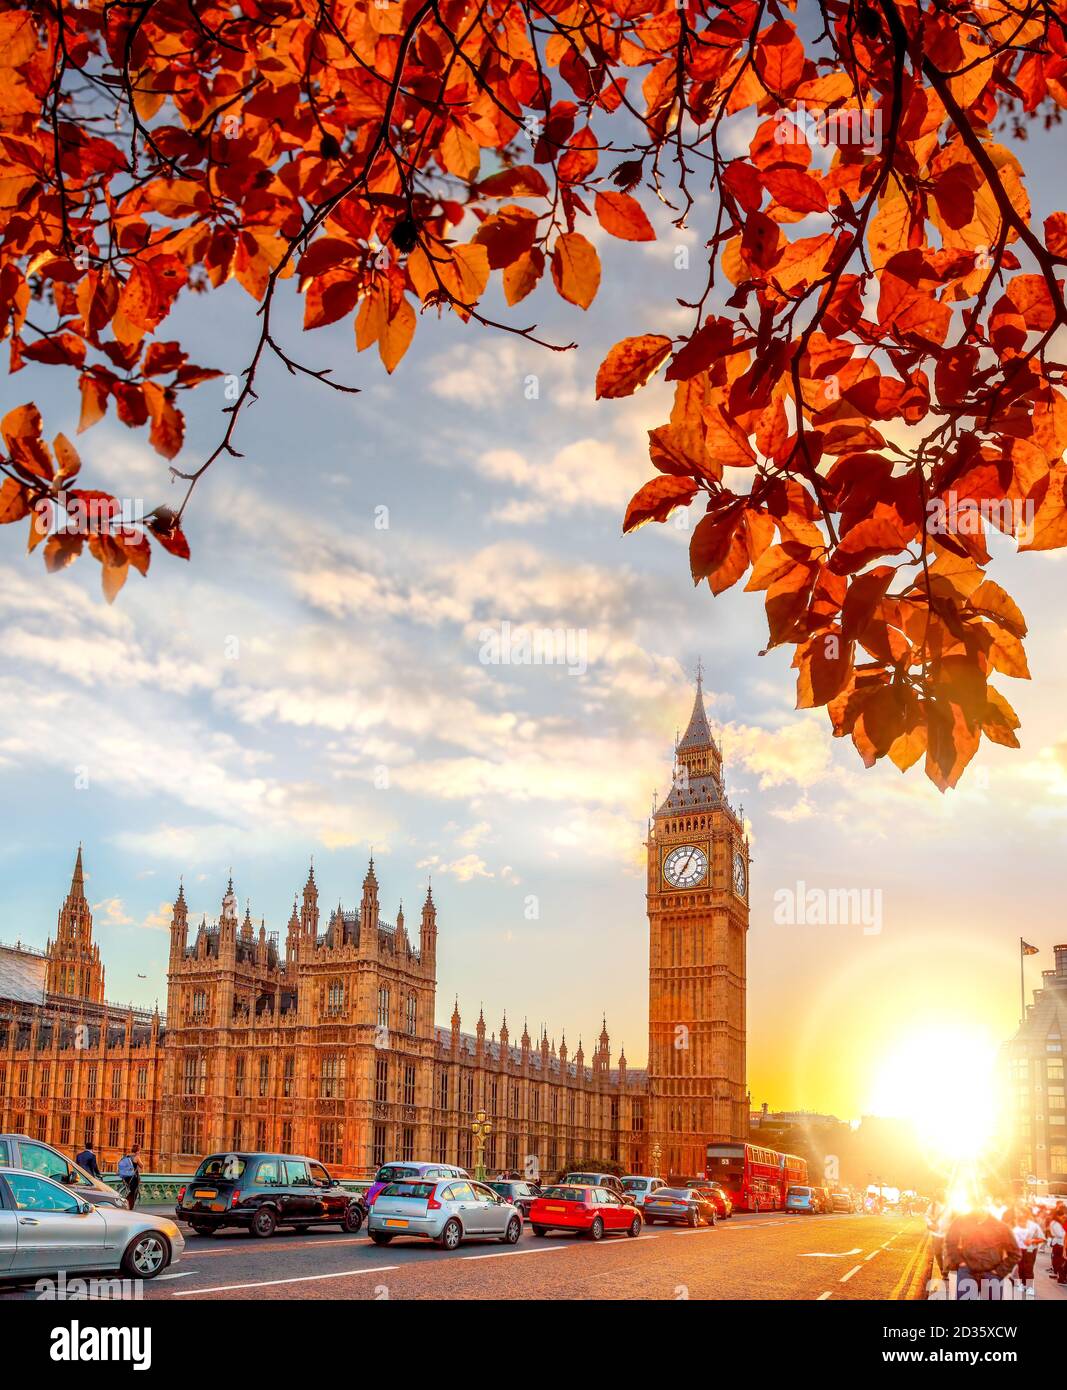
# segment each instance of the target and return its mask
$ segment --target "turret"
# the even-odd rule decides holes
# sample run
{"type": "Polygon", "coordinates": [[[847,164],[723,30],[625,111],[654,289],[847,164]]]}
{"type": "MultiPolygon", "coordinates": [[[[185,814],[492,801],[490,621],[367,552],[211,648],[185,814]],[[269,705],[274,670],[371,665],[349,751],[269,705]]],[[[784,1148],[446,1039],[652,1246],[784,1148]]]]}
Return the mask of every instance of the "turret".
{"type": "Polygon", "coordinates": [[[309,872],[303,892],[303,900],[300,918],[301,937],[313,949],[317,938],[319,925],[318,892],[312,864],[309,868],[309,872]]]}
{"type": "Polygon", "coordinates": [[[432,887],[428,884],[427,893],[422,909],[420,933],[420,950],[422,963],[429,973],[433,974],[436,958],[437,925],[436,920],[436,909],[432,896],[432,887]]]}
{"type": "Polygon", "coordinates": [[[363,881],[363,889],[360,910],[360,933],[361,941],[376,941],[379,923],[378,883],[375,874],[373,856],[371,856],[367,873],[363,881]]]}
{"type": "Polygon", "coordinates": [[[184,895],[184,883],[180,882],[178,894],[173,906],[170,934],[170,963],[172,971],[183,957],[187,948],[188,926],[187,904],[184,895]]]}
{"type": "Polygon", "coordinates": [[[56,938],[47,945],[46,992],[99,1003],[104,1001],[104,971],[97,946],[92,942],[92,915],[85,896],[82,849],[79,844],[69,892],[59,913],[56,938]]]}
{"type": "Polygon", "coordinates": [[[301,935],[301,927],[298,912],[297,898],[294,896],[292,913],[288,923],[286,942],[286,956],[287,962],[294,962],[299,958],[301,935]]]}
{"type": "Polygon", "coordinates": [[[458,1007],[458,996],[456,996],[453,1013],[450,1020],[451,1030],[451,1046],[453,1054],[457,1054],[460,1046],[461,1020],[461,1016],[458,1007]]]}
{"type": "Polygon", "coordinates": [[[228,955],[232,958],[235,954],[238,925],[237,920],[237,901],[231,873],[226,892],[222,901],[219,923],[219,955],[222,960],[228,955]]]}
{"type": "Polygon", "coordinates": [[[480,1059],[484,1056],[485,1048],[485,1042],[486,1026],[484,1018],[484,1010],[480,1008],[479,1018],[476,1027],[476,1056],[480,1059]]]}

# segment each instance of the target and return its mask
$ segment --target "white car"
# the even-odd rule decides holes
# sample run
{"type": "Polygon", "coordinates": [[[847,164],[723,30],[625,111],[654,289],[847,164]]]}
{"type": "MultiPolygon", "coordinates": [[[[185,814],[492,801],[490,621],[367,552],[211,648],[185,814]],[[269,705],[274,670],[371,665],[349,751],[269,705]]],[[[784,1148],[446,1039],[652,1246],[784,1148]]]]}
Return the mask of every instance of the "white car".
{"type": "Polygon", "coordinates": [[[658,1190],[666,1186],[665,1181],[658,1177],[639,1175],[633,1175],[622,1178],[623,1187],[636,1206],[642,1209],[648,1197],[658,1190]]]}
{"type": "Polygon", "coordinates": [[[95,1205],[68,1187],[27,1170],[2,1167],[0,1171],[0,1280],[79,1271],[120,1270],[128,1278],[150,1280],[181,1257],[185,1244],[177,1223],[163,1215],[95,1205]]]}

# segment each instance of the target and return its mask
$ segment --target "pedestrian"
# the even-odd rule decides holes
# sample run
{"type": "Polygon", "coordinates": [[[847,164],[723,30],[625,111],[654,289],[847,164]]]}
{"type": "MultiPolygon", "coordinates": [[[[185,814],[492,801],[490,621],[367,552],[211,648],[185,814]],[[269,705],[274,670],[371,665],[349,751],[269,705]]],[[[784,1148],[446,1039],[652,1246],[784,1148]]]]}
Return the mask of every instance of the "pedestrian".
{"type": "Polygon", "coordinates": [[[1019,1205],[1015,1210],[1013,1221],[1012,1233],[1020,1251],[1017,1269],[1017,1280],[1023,1286],[1025,1295],[1032,1296],[1034,1268],[1037,1252],[1044,1241],[1044,1233],[1040,1224],[1025,1206],[1019,1205]]]}
{"type": "Polygon", "coordinates": [[[945,1259],[947,1272],[956,1274],[955,1299],[992,1298],[991,1281],[1005,1279],[1019,1262],[1020,1251],[1012,1231],[1000,1218],[985,1210],[971,1210],[953,1217],[945,1237],[945,1259]]]}
{"type": "Polygon", "coordinates": [[[1048,1237],[1051,1249],[1052,1267],[1049,1275],[1061,1284],[1067,1284],[1067,1260],[1065,1260],[1065,1224],[1067,1220],[1067,1208],[1061,1203],[1053,1210],[1048,1226],[1048,1237]]]}
{"type": "Polygon", "coordinates": [[[945,1189],[939,1189],[931,1200],[925,1212],[926,1226],[931,1239],[933,1255],[939,1272],[943,1278],[945,1274],[945,1239],[947,1232],[950,1214],[945,1199],[945,1189]]]}
{"type": "Polygon", "coordinates": [[[134,1210],[140,1185],[142,1167],[139,1156],[139,1145],[134,1144],[128,1153],[121,1158],[118,1167],[118,1175],[125,1182],[128,1210],[134,1210]]]}
{"type": "Polygon", "coordinates": [[[101,1177],[97,1159],[92,1144],[91,1139],[87,1139],[84,1149],[76,1155],[75,1162],[90,1175],[98,1179],[101,1177]]]}

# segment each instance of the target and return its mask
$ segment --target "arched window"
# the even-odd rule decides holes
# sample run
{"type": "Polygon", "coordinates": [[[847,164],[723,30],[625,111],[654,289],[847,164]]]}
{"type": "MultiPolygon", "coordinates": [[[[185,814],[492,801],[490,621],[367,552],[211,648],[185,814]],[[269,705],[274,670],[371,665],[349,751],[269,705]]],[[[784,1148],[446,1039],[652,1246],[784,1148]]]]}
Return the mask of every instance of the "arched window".
{"type": "Polygon", "coordinates": [[[417,996],[414,994],[410,994],[407,999],[406,1010],[406,1030],[409,1035],[414,1036],[417,1032],[417,996]]]}

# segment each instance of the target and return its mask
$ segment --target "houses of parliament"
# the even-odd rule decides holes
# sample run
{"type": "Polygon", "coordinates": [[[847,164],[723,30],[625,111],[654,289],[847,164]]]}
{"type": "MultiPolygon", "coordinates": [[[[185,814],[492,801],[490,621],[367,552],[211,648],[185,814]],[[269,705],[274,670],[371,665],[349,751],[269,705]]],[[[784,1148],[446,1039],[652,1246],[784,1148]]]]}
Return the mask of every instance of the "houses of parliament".
{"type": "Polygon", "coordinates": [[[416,927],[383,921],[373,858],[364,878],[358,907],[323,910],[313,869],[293,907],[284,938],[240,914],[231,879],[217,920],[191,925],[182,888],[172,908],[165,1016],[106,1003],[104,964],[93,936],[80,847],[55,934],[43,952],[0,946],[0,1132],[22,1133],[72,1153],[90,1142],[109,1170],[133,1143],[141,1145],[146,1171],[188,1173],[212,1150],[260,1150],[312,1154],[343,1175],[359,1176],[394,1158],[472,1164],[472,1117],[483,1108],[493,1125],[484,1156],[488,1168],[553,1174],[566,1164],[613,1159],[631,1173],[702,1173],[707,1142],[743,1138],[747,1132],[745,1024],[749,860],[743,825],[724,792],[721,754],[707,720],[699,675],[692,716],[676,748],[672,787],[648,825],[649,1031],[647,1070],[630,1069],[623,1054],[613,1062],[606,1020],[591,1052],[523,1030],[514,1038],[506,1017],[490,1035],[480,1012],[473,1032],[464,1031],[458,1000],[446,1025],[437,1025],[438,908],[429,889],[416,927]]]}

